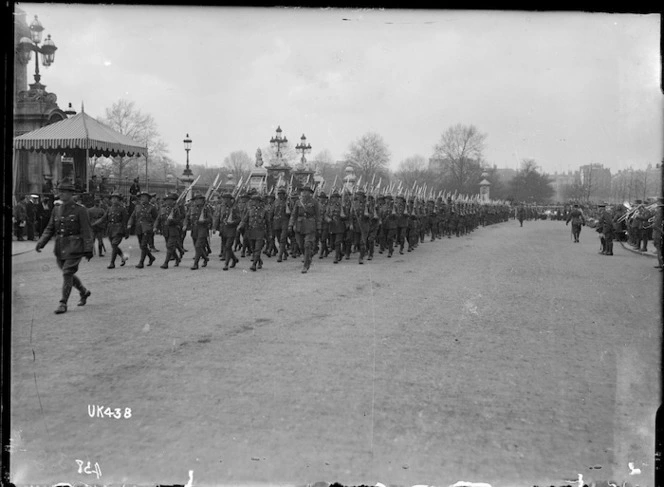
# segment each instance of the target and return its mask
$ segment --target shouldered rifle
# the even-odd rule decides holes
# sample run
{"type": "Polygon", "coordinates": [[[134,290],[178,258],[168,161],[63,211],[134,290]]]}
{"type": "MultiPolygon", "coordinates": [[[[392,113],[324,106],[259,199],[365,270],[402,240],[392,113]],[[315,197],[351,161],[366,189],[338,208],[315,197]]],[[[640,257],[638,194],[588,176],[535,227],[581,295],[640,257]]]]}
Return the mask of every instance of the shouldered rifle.
{"type": "Polygon", "coordinates": [[[200,178],[200,174],[192,183],[192,184],[185,189],[178,197],[174,206],[170,213],[169,212],[168,220],[173,220],[174,216],[174,211],[176,207],[182,203],[186,198],[186,197],[200,178]]]}

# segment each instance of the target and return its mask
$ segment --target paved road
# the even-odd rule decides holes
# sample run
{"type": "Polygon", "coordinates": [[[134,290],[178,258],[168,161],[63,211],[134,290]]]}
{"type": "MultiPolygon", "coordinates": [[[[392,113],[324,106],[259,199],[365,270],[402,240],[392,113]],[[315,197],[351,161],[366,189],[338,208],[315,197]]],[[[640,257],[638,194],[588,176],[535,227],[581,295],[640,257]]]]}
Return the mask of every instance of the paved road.
{"type": "Polygon", "coordinates": [[[422,244],[416,252],[391,259],[381,256],[366,265],[315,260],[309,275],[299,274],[300,262],[278,263],[268,258],[263,272],[250,273],[245,259],[233,271],[223,272],[218,262],[203,270],[124,267],[106,271],[106,258],[83,263],[79,275],[94,293],[85,308],[75,307],[75,294],[68,314],[55,316],[61,280],[48,245],[44,254],[29,253],[14,256],[13,482],[97,481],[94,476],[79,474],[77,460],[99,464],[103,482],[185,483],[192,469],[195,484],[280,481],[295,484],[323,481],[353,484],[448,485],[460,480],[505,485],[562,485],[582,474],[585,481],[613,479],[652,486],[654,413],[659,402],[660,327],[659,302],[662,274],[652,267],[655,262],[615,246],[615,257],[599,256],[595,232],[585,229],[579,244],[572,243],[563,222],[510,222],[477,230],[467,237],[422,244]],[[131,418],[90,418],[88,405],[131,409],[131,418]],[[630,476],[629,461],[643,473],[630,476]]]}

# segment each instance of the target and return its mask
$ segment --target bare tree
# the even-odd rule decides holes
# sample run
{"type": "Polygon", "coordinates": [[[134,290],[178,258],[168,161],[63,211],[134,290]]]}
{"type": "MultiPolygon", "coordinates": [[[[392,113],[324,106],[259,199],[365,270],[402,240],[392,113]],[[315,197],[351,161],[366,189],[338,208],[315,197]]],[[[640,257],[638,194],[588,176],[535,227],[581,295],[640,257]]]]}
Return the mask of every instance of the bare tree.
{"type": "Polygon", "coordinates": [[[235,151],[225,158],[223,165],[226,168],[232,173],[236,181],[240,181],[240,178],[246,179],[255,163],[246,152],[241,150],[239,151],[235,151]]]}
{"type": "Polygon", "coordinates": [[[370,182],[374,175],[383,177],[387,179],[389,173],[388,166],[390,155],[389,149],[382,136],[376,133],[369,132],[350,144],[349,150],[345,157],[347,162],[353,166],[359,179],[360,175],[363,182],[370,182]]]}
{"type": "Polygon", "coordinates": [[[478,182],[482,171],[481,164],[487,134],[482,133],[473,125],[467,126],[458,124],[449,128],[442,135],[439,143],[435,145],[433,158],[441,162],[444,182],[452,190],[457,190],[463,192],[477,192],[475,186],[478,182]]]}
{"type": "MultiPolygon", "coordinates": [[[[114,130],[131,138],[138,143],[147,147],[147,161],[161,157],[167,153],[167,146],[160,136],[156,123],[152,115],[143,113],[135,107],[135,102],[121,99],[106,110],[104,117],[98,120],[114,130]]],[[[139,174],[141,163],[145,167],[145,157],[141,155],[139,163],[136,157],[118,157],[114,158],[113,166],[118,177],[122,178],[124,169],[135,163],[139,174]]]]}
{"type": "Polygon", "coordinates": [[[418,155],[414,155],[400,162],[395,177],[402,182],[404,187],[408,189],[412,187],[415,183],[420,184],[427,183],[428,188],[433,188],[432,173],[427,167],[427,162],[424,156],[418,155]]]}

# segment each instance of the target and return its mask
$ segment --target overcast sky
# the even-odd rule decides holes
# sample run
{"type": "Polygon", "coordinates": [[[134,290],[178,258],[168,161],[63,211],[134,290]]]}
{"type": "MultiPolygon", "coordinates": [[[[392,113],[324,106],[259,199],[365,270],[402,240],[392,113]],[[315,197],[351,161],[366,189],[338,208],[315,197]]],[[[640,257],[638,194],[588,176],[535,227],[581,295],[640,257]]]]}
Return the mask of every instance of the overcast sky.
{"type": "MultiPolygon", "coordinates": [[[[87,6],[20,3],[29,24],[36,13],[58,48],[53,66],[40,71],[47,90],[56,94],[61,109],[71,101],[78,112],[83,100],[87,114],[97,117],[121,97],[135,102],[142,111],[152,114],[173,159],[184,164],[183,139],[188,132],[193,141],[190,162],[218,167],[230,152],[244,149],[253,158],[257,148],[266,146],[278,124],[293,143],[306,133],[313,155],[326,148],[336,160],[342,160],[350,143],[371,130],[383,136],[389,146],[392,167],[415,153],[429,158],[442,133],[455,123],[472,124],[487,135],[486,161],[499,167],[516,167],[521,159],[532,158],[547,172],[566,171],[588,163],[601,163],[615,171],[632,165],[635,169],[662,161],[663,99],[660,89],[659,36],[660,18],[656,15],[385,10],[252,9],[203,7],[87,6]]],[[[35,69],[30,64],[29,83],[35,69]]]]}

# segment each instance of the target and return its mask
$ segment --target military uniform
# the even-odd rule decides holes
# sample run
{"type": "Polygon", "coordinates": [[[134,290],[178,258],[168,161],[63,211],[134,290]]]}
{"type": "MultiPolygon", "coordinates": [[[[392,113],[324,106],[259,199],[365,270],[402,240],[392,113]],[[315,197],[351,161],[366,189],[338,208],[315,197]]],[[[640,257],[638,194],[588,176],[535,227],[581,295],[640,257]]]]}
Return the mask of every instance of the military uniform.
{"type": "MultiPolygon", "coordinates": [[[[76,275],[81,258],[91,259],[93,255],[93,234],[86,208],[71,199],[54,208],[47,226],[42,236],[36,245],[36,251],[40,252],[52,236],[56,236],[54,251],[58,267],[62,270],[63,278],[62,297],[58,308],[54,313],[59,314],[67,312],[67,303],[73,286],[79,291],[81,299],[78,306],[85,305],[87,300],[91,293],[85,287],[76,275]]],[[[69,181],[63,181],[58,188],[61,192],[74,192],[75,188],[69,181]]]]}
{"type": "Polygon", "coordinates": [[[611,213],[606,208],[606,204],[600,204],[599,207],[601,212],[598,221],[598,230],[602,232],[603,242],[603,246],[600,254],[613,256],[613,219],[611,213]]]}
{"type": "Polygon", "coordinates": [[[162,234],[166,243],[166,252],[165,261],[160,267],[167,270],[170,260],[175,260],[175,267],[180,264],[181,258],[178,254],[180,243],[182,239],[181,228],[184,218],[184,214],[181,208],[176,205],[177,198],[177,194],[169,194],[164,198],[164,202],[159,211],[158,217],[155,221],[154,227],[154,231],[162,234]]]}
{"type": "Polygon", "coordinates": [[[124,256],[122,251],[119,246],[123,239],[129,236],[127,229],[128,216],[126,208],[120,203],[120,195],[114,192],[111,196],[112,204],[102,216],[100,219],[93,223],[93,226],[98,225],[106,227],[106,234],[110,241],[112,247],[111,258],[111,262],[107,268],[111,269],[115,268],[115,259],[119,256],[122,261],[121,266],[125,265],[127,259],[124,256]]]}
{"type": "Polygon", "coordinates": [[[388,258],[391,258],[394,250],[394,242],[397,230],[397,218],[395,204],[391,195],[387,195],[385,198],[385,204],[380,215],[383,228],[385,243],[385,247],[388,252],[388,258]]]}
{"type": "Polygon", "coordinates": [[[225,265],[222,270],[228,270],[231,261],[230,267],[234,268],[239,260],[235,255],[233,251],[233,247],[234,241],[238,232],[237,228],[241,220],[242,215],[239,207],[235,204],[231,193],[224,193],[222,196],[223,199],[218,216],[218,220],[215,224],[215,228],[219,229],[220,235],[222,240],[225,265]]]}
{"type": "MultiPolygon", "coordinates": [[[[320,248],[319,259],[321,259],[328,256],[330,251],[329,232],[329,223],[326,218],[321,218],[321,235],[319,240],[320,244],[320,248]]],[[[321,190],[318,196],[319,206],[320,204],[321,215],[327,215],[327,208],[329,203],[329,199],[327,195],[321,190]]]]}
{"type": "Polygon", "coordinates": [[[306,273],[309,269],[314,252],[314,248],[317,236],[320,236],[322,221],[320,205],[313,197],[313,190],[310,186],[306,186],[301,189],[305,193],[292,209],[288,227],[293,229],[297,224],[299,227],[299,232],[302,238],[304,251],[304,265],[301,273],[306,273]]]}
{"type": "Polygon", "coordinates": [[[573,210],[568,214],[566,221],[566,226],[571,220],[572,226],[572,233],[575,243],[578,243],[582,226],[585,226],[586,222],[583,213],[576,203],[573,210]]]}
{"type": "Polygon", "coordinates": [[[363,260],[367,252],[367,242],[371,221],[371,217],[366,204],[366,194],[361,190],[357,190],[355,194],[353,204],[351,207],[351,220],[353,225],[354,235],[354,244],[357,249],[359,249],[359,258],[358,263],[363,265],[363,260]]]}
{"type": "Polygon", "coordinates": [[[105,247],[103,242],[103,238],[105,231],[105,227],[102,221],[102,219],[105,213],[104,209],[100,207],[101,201],[97,198],[93,207],[88,209],[88,213],[89,219],[92,224],[93,236],[93,249],[94,247],[94,242],[98,242],[98,254],[100,258],[104,256],[105,247]]]}
{"type": "Polygon", "coordinates": [[[208,241],[209,235],[209,230],[212,224],[213,209],[206,203],[204,195],[198,193],[192,198],[193,202],[188,211],[185,217],[183,230],[186,231],[187,228],[191,228],[191,234],[195,249],[194,263],[190,270],[195,270],[199,268],[198,265],[201,258],[203,259],[202,267],[206,267],[209,260],[208,255],[208,251],[209,245],[208,241]]]}
{"type": "Polygon", "coordinates": [[[367,236],[368,261],[373,259],[376,242],[380,226],[380,219],[378,214],[376,201],[373,195],[369,194],[367,197],[367,210],[370,215],[370,219],[369,228],[367,236]]]}
{"type": "Polygon", "coordinates": [[[271,222],[260,195],[254,194],[245,211],[238,229],[245,229],[245,237],[250,242],[250,246],[253,251],[251,270],[256,272],[257,268],[262,268],[261,252],[266,238],[270,238],[272,235],[271,222]]]}
{"type": "MultiPolygon", "coordinates": [[[[141,255],[139,263],[135,267],[143,269],[145,257],[149,258],[148,266],[151,266],[155,259],[150,250],[150,243],[153,237],[153,229],[154,223],[158,215],[157,209],[148,201],[143,201],[136,206],[129,219],[127,231],[135,224],[136,234],[139,240],[141,255]]],[[[143,192],[140,196],[151,196],[147,193],[143,192]]]]}
{"type": "Polygon", "coordinates": [[[334,264],[338,263],[342,257],[342,248],[345,229],[345,220],[347,216],[342,210],[341,199],[338,191],[334,190],[330,197],[328,205],[326,210],[325,219],[328,225],[331,243],[335,252],[334,264]]]}
{"type": "Polygon", "coordinates": [[[272,237],[278,240],[278,255],[277,262],[281,262],[288,259],[288,252],[287,248],[288,244],[288,224],[289,218],[287,206],[288,204],[285,188],[282,187],[277,190],[277,198],[272,207],[271,218],[274,236],[272,237]]]}

